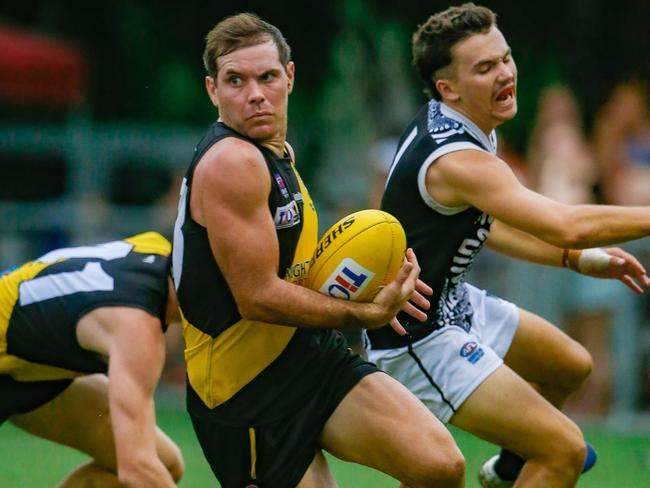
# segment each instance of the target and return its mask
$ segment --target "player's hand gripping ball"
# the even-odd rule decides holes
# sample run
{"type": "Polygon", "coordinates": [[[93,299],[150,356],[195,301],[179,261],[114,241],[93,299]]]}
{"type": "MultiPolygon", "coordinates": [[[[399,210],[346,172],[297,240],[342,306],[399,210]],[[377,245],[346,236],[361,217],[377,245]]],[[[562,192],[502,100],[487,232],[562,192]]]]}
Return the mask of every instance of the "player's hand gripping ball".
{"type": "Polygon", "coordinates": [[[311,289],[338,298],[362,302],[370,302],[382,288],[395,278],[404,261],[406,249],[406,238],[404,230],[396,218],[386,212],[371,209],[356,212],[345,217],[332,226],[320,240],[311,262],[306,285],[311,289]]]}

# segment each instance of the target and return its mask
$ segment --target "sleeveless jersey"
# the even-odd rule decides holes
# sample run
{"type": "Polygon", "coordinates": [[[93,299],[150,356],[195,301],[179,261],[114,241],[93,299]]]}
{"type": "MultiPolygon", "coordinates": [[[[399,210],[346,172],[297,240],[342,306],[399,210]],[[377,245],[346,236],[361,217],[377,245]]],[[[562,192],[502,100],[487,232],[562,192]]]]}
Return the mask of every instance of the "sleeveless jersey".
{"type": "Polygon", "coordinates": [[[408,336],[399,336],[389,326],[367,332],[373,349],[384,349],[404,346],[422,338],[437,328],[454,325],[470,330],[472,309],[462,282],[474,259],[487,239],[493,218],[474,207],[466,206],[453,208],[445,207],[434,201],[427,191],[425,181],[427,169],[443,155],[460,150],[477,150],[496,154],[496,136],[494,130],[488,137],[471,121],[451,108],[435,100],[431,100],[418,113],[401,138],[389,174],[380,208],[395,216],[402,224],[406,233],[408,245],[414,249],[422,270],[420,278],[433,288],[434,294],[429,298],[432,304],[427,322],[420,322],[403,313],[399,317],[402,324],[407,324],[408,336]]]}
{"type": "Polygon", "coordinates": [[[97,308],[109,306],[128,306],[142,309],[164,322],[167,301],[171,246],[165,238],[153,231],[129,238],[93,246],[64,248],[52,251],[5,274],[0,279],[0,375],[8,374],[20,381],[46,380],[68,378],[88,373],[106,372],[108,364],[94,352],[82,349],[76,338],[76,324],[83,315],[97,308]]]}
{"type": "Polygon", "coordinates": [[[276,154],[217,121],[198,145],[181,187],[178,214],[174,231],[173,274],[182,316],[188,381],[188,408],[192,414],[232,425],[259,424],[272,420],[284,410],[294,408],[305,390],[318,383],[320,368],[328,368],[330,354],[339,348],[341,340],[335,331],[289,327],[243,319],[221,271],[212,254],[206,229],[192,219],[189,205],[194,171],[201,158],[216,142],[228,137],[235,137],[253,144],[265,158],[271,180],[271,189],[268,199],[269,212],[275,223],[280,252],[278,276],[293,283],[303,284],[317,241],[317,216],[310,197],[291,160],[276,154]]]}

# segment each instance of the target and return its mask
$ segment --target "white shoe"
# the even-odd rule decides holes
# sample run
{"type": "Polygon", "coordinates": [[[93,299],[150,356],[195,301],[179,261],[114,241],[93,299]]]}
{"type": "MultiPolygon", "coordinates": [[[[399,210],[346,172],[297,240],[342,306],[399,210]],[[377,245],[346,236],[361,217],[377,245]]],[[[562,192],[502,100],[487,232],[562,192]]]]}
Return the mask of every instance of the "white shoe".
{"type": "Polygon", "coordinates": [[[508,488],[513,486],[514,482],[501,479],[494,469],[495,464],[499,458],[499,455],[495,455],[485,462],[482,466],[478,474],[478,479],[482,488],[508,488]]]}

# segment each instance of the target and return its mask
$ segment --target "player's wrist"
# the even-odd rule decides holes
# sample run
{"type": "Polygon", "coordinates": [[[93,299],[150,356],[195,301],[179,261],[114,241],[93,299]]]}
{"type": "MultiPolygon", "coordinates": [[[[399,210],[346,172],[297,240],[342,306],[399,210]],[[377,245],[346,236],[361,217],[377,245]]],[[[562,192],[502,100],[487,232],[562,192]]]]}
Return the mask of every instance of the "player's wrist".
{"type": "Polygon", "coordinates": [[[579,273],[586,274],[602,272],[608,269],[610,265],[611,257],[603,248],[590,248],[585,250],[564,249],[562,256],[562,266],[567,267],[579,273]]]}
{"type": "Polygon", "coordinates": [[[579,260],[583,250],[571,249],[563,249],[561,263],[563,268],[568,268],[576,272],[580,272],[579,267],[579,260]]]}
{"type": "Polygon", "coordinates": [[[382,327],[389,323],[397,314],[399,310],[396,311],[394,307],[392,307],[385,303],[374,301],[362,304],[365,305],[363,315],[363,327],[370,330],[382,327]]]}

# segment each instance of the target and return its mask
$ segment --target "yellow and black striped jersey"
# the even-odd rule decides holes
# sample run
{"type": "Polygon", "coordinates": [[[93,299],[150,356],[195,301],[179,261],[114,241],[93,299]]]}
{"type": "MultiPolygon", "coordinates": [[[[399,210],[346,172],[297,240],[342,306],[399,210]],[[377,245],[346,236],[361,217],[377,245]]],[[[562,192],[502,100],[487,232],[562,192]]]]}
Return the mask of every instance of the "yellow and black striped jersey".
{"type": "Polygon", "coordinates": [[[271,416],[276,415],[279,403],[291,409],[306,387],[319,382],[319,371],[336,362],[327,356],[340,346],[340,339],[335,331],[296,328],[242,319],[225,279],[212,254],[206,229],[192,219],[189,209],[190,195],[194,170],[201,157],[217,142],[227,137],[236,137],[249,142],[259,149],[267,163],[272,185],[268,200],[269,212],[275,223],[280,250],[278,276],[291,282],[300,284],[305,280],[309,263],[317,242],[317,215],[308,192],[289,157],[280,157],[219,122],[213,125],[197,147],[181,188],[179,210],[174,232],[173,259],[173,274],[182,316],[188,379],[188,407],[193,414],[209,416],[225,423],[236,424],[262,423],[271,416]]]}
{"type": "Polygon", "coordinates": [[[8,374],[20,381],[59,379],[86,373],[106,372],[106,362],[95,353],[82,349],[76,338],[76,324],[83,315],[96,308],[111,306],[129,306],[142,309],[159,318],[164,325],[168,288],[171,245],[160,233],[148,232],[124,239],[92,246],[74,247],[55,250],[4,274],[0,279],[0,374],[8,374]]]}

